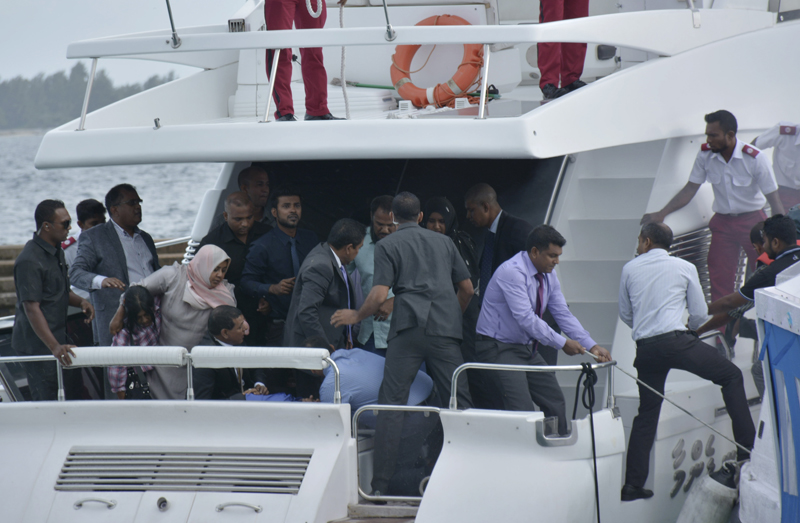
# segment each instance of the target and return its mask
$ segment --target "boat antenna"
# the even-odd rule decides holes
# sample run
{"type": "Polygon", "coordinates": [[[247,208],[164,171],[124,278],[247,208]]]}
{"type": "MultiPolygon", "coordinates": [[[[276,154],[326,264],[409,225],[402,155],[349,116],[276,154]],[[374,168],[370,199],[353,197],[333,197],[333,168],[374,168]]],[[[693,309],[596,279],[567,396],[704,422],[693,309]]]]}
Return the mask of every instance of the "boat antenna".
{"type": "Polygon", "coordinates": [[[178,36],[175,27],[171,8],[170,4],[170,0],[166,0],[166,2],[170,23],[172,32],[171,45],[176,50],[181,44],[181,40],[178,36]]]}

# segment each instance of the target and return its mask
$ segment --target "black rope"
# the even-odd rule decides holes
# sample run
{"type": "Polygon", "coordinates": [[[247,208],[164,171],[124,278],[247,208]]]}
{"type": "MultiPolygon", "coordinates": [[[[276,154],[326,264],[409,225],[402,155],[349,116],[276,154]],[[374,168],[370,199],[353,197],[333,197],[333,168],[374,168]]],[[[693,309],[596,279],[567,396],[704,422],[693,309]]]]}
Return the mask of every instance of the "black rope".
{"type": "Polygon", "coordinates": [[[593,409],[596,399],[594,387],[598,379],[596,373],[589,362],[584,362],[578,380],[572,417],[573,421],[577,416],[578,397],[581,396],[583,406],[589,410],[591,434],[594,482],[597,512],[597,522],[600,523],[600,509],[599,486],[597,473],[596,452],[596,444],[593,417],[593,409]],[[584,379],[582,396],[580,392],[580,383],[582,378],[584,379]]]}

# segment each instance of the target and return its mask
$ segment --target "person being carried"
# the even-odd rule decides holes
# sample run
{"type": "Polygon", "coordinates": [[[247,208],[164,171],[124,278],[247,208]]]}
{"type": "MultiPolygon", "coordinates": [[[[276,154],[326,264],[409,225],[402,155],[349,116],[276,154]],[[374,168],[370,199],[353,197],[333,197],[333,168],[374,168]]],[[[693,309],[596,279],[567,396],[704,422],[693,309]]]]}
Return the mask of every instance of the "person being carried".
{"type": "MultiPolygon", "coordinates": [[[[242,401],[247,394],[265,395],[270,394],[263,381],[260,369],[225,368],[192,368],[194,393],[196,400],[210,399],[217,400],[237,399],[242,401]]],[[[213,346],[230,347],[242,345],[249,330],[249,326],[242,312],[236,307],[225,305],[221,305],[212,310],[208,318],[208,331],[199,344],[205,346],[213,346]]]]}
{"type": "Polygon", "coordinates": [[[699,151],[687,183],[660,211],[643,215],[641,225],[652,222],[661,223],[670,214],[684,207],[693,199],[701,184],[707,181],[711,183],[714,192],[713,215],[708,224],[712,237],[708,253],[708,267],[711,286],[711,299],[716,300],[734,291],[735,278],[741,247],[747,255],[751,269],[755,266],[756,254],[749,240],[749,231],[754,224],[765,219],[766,215],[762,209],[768,201],[773,214],[784,214],[772,168],[758,149],[739,140],[736,135],[738,128],[736,118],[729,111],[721,110],[705,115],[707,139],[699,151]]]}
{"type": "MultiPolygon", "coordinates": [[[[554,271],[566,241],[561,234],[549,225],[540,225],[531,232],[526,241],[526,249],[502,264],[496,271],[487,288],[477,325],[476,353],[480,362],[519,365],[546,365],[544,358],[537,352],[540,344],[559,348],[569,355],[582,354],[588,350],[602,362],[612,359],[607,350],[596,344],[569,309],[561,290],[560,282],[554,271]],[[571,340],[552,330],[541,317],[547,307],[571,340]]],[[[563,436],[569,433],[565,399],[554,373],[497,372],[492,374],[499,390],[506,410],[521,411],[534,411],[534,403],[539,404],[546,417],[558,417],[558,433],[563,436]]]]}
{"type": "MultiPolygon", "coordinates": [[[[695,266],[686,261],[667,254],[674,238],[671,229],[663,223],[649,223],[642,227],[637,246],[638,256],[623,267],[619,293],[619,318],[631,328],[637,348],[634,364],[640,381],[648,385],[663,395],[668,374],[671,369],[684,370],[721,386],[724,402],[731,419],[735,441],[747,450],[752,448],[755,436],[755,430],[745,393],[742,374],[738,367],[722,357],[716,349],[702,342],[694,331],[687,330],[683,320],[684,310],[689,312],[688,328],[695,329],[707,318],[706,304],[695,266]]],[[[640,406],[631,430],[627,454],[626,476],[621,495],[622,502],[653,497],[653,491],[643,488],[649,471],[650,454],[656,433],[662,398],[640,383],[639,388],[640,406]]],[[[749,451],[738,449],[738,460],[748,459],[749,451]]]]}
{"type": "MultiPolygon", "coordinates": [[[[145,287],[136,285],[129,288],[123,295],[123,304],[124,310],[123,327],[114,336],[112,340],[112,346],[157,346],[161,324],[160,299],[156,300],[145,287]]],[[[119,366],[109,366],[107,370],[111,391],[116,394],[118,399],[125,399],[131,397],[125,394],[131,389],[138,377],[141,385],[141,379],[145,377],[139,374],[135,368],[119,366]]],[[[145,373],[152,370],[153,366],[140,366],[141,371],[145,373]]]]}

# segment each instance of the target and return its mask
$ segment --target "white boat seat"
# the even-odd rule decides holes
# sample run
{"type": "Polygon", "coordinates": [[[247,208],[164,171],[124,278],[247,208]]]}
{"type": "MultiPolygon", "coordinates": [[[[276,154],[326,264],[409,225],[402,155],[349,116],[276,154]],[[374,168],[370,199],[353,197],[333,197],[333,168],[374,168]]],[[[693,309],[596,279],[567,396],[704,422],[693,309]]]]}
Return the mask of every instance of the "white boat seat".
{"type": "Polygon", "coordinates": [[[191,355],[192,365],[197,368],[226,368],[230,367],[247,368],[288,368],[314,370],[325,370],[329,365],[326,359],[330,357],[329,351],[325,349],[280,347],[218,346],[197,346],[192,349],[191,355]]]}

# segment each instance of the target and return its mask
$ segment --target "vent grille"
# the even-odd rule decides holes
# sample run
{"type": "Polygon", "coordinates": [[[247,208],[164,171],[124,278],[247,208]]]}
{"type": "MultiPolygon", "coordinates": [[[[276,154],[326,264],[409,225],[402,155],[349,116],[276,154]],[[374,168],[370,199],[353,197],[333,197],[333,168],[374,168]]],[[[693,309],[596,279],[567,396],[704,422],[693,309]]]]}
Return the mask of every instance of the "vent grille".
{"type": "Polygon", "coordinates": [[[70,450],[54,488],[63,491],[163,491],[168,490],[268,493],[297,494],[301,485],[312,455],[312,450],[215,449],[157,448],[126,448],[116,447],[82,448],[75,447],[70,450]]]}
{"type": "Polygon", "coordinates": [[[246,32],[246,24],[244,19],[229,19],[228,22],[229,32],[233,33],[236,32],[246,32]]]}

